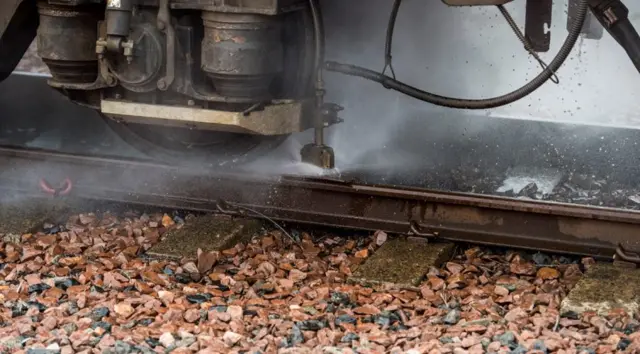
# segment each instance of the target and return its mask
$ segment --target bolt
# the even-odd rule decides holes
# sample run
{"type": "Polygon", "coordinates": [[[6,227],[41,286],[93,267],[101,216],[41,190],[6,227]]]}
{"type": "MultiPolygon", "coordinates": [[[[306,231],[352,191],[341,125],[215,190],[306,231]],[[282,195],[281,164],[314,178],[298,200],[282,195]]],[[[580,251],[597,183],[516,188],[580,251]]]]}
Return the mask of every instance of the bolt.
{"type": "Polygon", "coordinates": [[[117,93],[114,95],[115,99],[121,99],[122,97],[122,95],[118,93],[117,93]]]}
{"type": "Polygon", "coordinates": [[[166,26],[164,22],[162,21],[158,21],[157,26],[159,30],[164,30],[166,26]]]}
{"type": "Polygon", "coordinates": [[[188,106],[193,106],[195,105],[195,101],[190,99],[190,100],[187,101],[188,106]]]}
{"type": "Polygon", "coordinates": [[[160,79],[159,81],[158,79],[157,85],[158,89],[163,90],[164,90],[168,87],[167,86],[165,79],[160,79]]]}

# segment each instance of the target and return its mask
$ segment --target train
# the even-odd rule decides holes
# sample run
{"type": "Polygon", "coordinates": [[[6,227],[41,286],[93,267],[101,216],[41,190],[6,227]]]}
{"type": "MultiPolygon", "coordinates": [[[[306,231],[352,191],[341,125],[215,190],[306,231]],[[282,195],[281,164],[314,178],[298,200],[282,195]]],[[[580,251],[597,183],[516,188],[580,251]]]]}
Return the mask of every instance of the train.
{"type": "Polygon", "coordinates": [[[256,159],[279,146],[290,135],[304,131],[313,131],[313,138],[301,149],[302,161],[326,168],[335,167],[335,154],[324,138],[326,129],[343,121],[339,114],[343,107],[326,99],[326,71],[335,72],[365,79],[429,104],[461,110],[491,109],[511,104],[526,97],[548,82],[557,80],[557,74],[580,38],[598,35],[598,30],[606,29],[623,49],[636,67],[640,67],[640,39],[629,19],[629,11],[622,2],[609,0],[568,0],[567,36],[551,61],[544,61],[538,53],[549,52],[552,0],[526,0],[526,30],[522,31],[505,6],[513,0],[446,0],[428,5],[455,7],[497,7],[526,52],[540,65],[540,73],[520,88],[494,98],[462,99],[431,93],[400,81],[393,70],[392,50],[397,17],[403,0],[389,1],[389,18],[385,32],[384,67],[382,71],[326,60],[325,23],[321,0],[4,0],[0,5],[0,82],[9,76],[35,39],[38,55],[51,73],[47,84],[75,103],[96,110],[113,131],[128,143],[151,158],[178,163],[188,157],[200,156],[216,163],[239,164],[256,159]]]}

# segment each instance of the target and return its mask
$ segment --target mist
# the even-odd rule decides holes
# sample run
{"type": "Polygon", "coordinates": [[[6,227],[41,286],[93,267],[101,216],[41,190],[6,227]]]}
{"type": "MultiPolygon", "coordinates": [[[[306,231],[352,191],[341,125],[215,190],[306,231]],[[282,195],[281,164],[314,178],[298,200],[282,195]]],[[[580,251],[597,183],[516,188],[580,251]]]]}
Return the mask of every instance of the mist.
{"type": "MultiPolygon", "coordinates": [[[[608,147],[598,149],[596,158],[592,152],[602,146],[600,139],[608,129],[577,129],[572,126],[557,126],[549,133],[549,124],[518,124],[513,122],[549,121],[603,126],[640,127],[635,112],[639,106],[640,77],[622,49],[605,33],[602,40],[581,40],[559,72],[560,84],[548,83],[527,98],[507,106],[485,111],[467,111],[442,108],[405,96],[363,79],[326,72],[327,100],[344,106],[341,116],[346,121],[328,129],[326,143],[335,149],[338,172],[355,173],[365,170],[397,175],[413,173],[443,174],[462,165],[506,168],[524,163],[556,168],[559,155],[575,161],[586,156],[582,150],[590,149],[588,159],[606,167],[611,164],[610,152],[626,142],[605,141],[608,147]]],[[[405,1],[400,9],[393,44],[393,66],[399,80],[438,94],[467,98],[481,98],[504,94],[521,86],[540,72],[539,64],[530,57],[495,7],[449,8],[440,1],[430,2],[405,1]]],[[[381,71],[384,65],[384,40],[392,2],[379,0],[322,0],[327,38],[326,59],[354,64],[381,71]]],[[[110,141],[102,148],[92,134],[106,127],[96,115],[78,107],[78,117],[51,117],[49,136],[42,134],[30,147],[63,146],[59,133],[70,129],[83,132],[85,149],[94,153],[106,152],[129,157],[132,149],[116,148],[119,144],[110,141]]],[[[295,174],[318,176],[326,172],[318,168],[300,163],[299,148],[312,141],[312,131],[293,136],[272,154],[244,167],[245,172],[272,175],[295,174]]],[[[554,1],[551,50],[540,55],[549,63],[565,39],[567,1],[554,1]]],[[[507,6],[517,23],[524,29],[524,1],[517,1],[507,6]]],[[[640,3],[629,3],[632,21],[640,26],[640,3]]],[[[27,101],[18,116],[34,115],[27,101]]],[[[47,114],[57,116],[58,102],[45,109],[47,114]]],[[[27,93],[11,92],[26,101],[27,93]]],[[[631,161],[627,156],[619,156],[618,160],[631,161]]]]}
{"type": "MultiPolygon", "coordinates": [[[[346,122],[329,129],[328,142],[336,151],[338,167],[344,169],[374,163],[381,168],[401,167],[415,163],[415,159],[401,152],[412,151],[424,160],[430,158],[422,152],[433,142],[420,141],[420,132],[430,131],[429,137],[463,143],[464,139],[488,129],[494,129],[502,124],[502,118],[488,123],[486,119],[479,119],[477,125],[472,117],[489,117],[544,121],[614,127],[640,128],[640,120],[636,113],[640,107],[640,76],[624,52],[606,32],[601,40],[580,39],[568,59],[558,72],[560,84],[549,82],[528,97],[512,104],[491,110],[473,111],[453,110],[434,106],[386,89],[379,84],[335,73],[327,73],[327,100],[346,107],[341,114],[346,122]],[[413,137],[412,144],[408,144],[409,135],[413,137]]],[[[538,63],[528,54],[497,9],[492,7],[449,8],[441,2],[404,1],[400,9],[393,42],[393,65],[398,79],[412,85],[438,94],[464,98],[483,98],[501,95],[518,88],[541,72],[538,63]]],[[[322,1],[327,33],[327,48],[326,59],[349,63],[380,71],[384,68],[384,43],[387,24],[393,2],[380,0],[322,1]]],[[[554,1],[551,49],[540,56],[549,64],[566,38],[567,1],[554,1]]],[[[525,1],[517,1],[506,6],[518,24],[524,29],[525,1]]],[[[627,1],[631,20],[640,27],[640,3],[627,1]]]]}

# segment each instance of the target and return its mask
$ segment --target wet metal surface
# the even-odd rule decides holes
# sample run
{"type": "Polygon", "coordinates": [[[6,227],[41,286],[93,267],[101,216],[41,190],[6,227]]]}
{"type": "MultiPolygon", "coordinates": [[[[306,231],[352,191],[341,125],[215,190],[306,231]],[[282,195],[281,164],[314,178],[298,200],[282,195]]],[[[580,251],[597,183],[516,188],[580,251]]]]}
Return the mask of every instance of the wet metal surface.
{"type": "Polygon", "coordinates": [[[422,234],[431,235],[444,240],[473,242],[492,245],[509,245],[537,250],[584,254],[602,257],[612,257],[618,244],[631,251],[639,251],[640,244],[637,232],[640,222],[640,212],[458,193],[435,191],[416,188],[403,188],[316,178],[285,177],[263,177],[166,166],[144,162],[86,157],[49,152],[39,152],[0,148],[0,166],[9,166],[0,171],[0,188],[28,193],[38,193],[36,176],[43,174],[65,176],[74,181],[72,196],[208,211],[217,211],[220,200],[252,208],[278,220],[369,230],[381,230],[394,233],[410,233],[412,226],[422,234]]]}

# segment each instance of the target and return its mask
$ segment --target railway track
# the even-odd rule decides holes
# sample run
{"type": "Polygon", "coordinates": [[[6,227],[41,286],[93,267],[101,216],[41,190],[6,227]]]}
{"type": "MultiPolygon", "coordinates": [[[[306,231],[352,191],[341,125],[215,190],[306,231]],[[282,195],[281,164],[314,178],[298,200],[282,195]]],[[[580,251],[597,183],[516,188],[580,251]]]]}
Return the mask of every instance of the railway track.
{"type": "Polygon", "coordinates": [[[49,151],[2,147],[0,151],[0,188],[6,193],[46,196],[40,185],[42,176],[54,185],[67,177],[73,186],[67,195],[76,197],[210,212],[243,213],[257,213],[280,221],[407,234],[419,237],[586,255],[602,258],[617,257],[638,263],[634,252],[640,251],[640,212],[625,210],[436,191],[423,189],[371,184],[339,179],[288,176],[272,177],[216,172],[202,168],[187,169],[141,161],[69,154],[49,151]]]}

